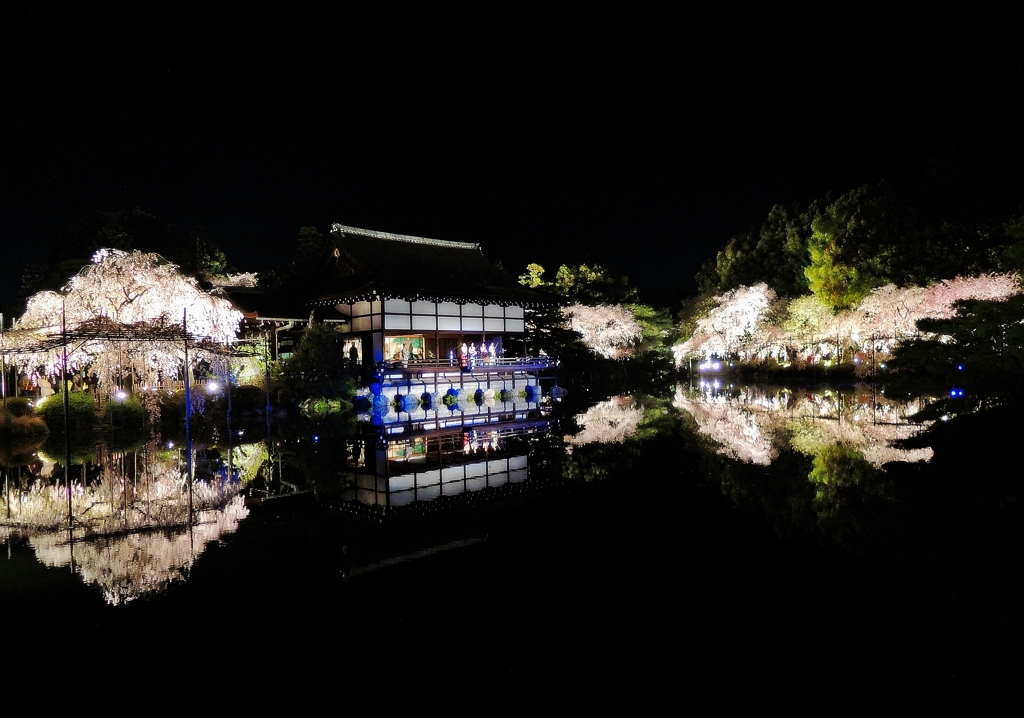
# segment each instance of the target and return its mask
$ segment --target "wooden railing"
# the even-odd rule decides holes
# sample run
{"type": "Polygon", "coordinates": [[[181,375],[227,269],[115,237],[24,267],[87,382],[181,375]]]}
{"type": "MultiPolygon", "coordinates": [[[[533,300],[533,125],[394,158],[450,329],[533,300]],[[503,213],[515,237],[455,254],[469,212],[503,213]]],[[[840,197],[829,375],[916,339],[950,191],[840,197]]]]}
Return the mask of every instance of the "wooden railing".
{"type": "MultiPolygon", "coordinates": [[[[472,372],[482,372],[528,370],[542,369],[556,366],[558,361],[550,357],[502,357],[491,360],[476,359],[468,363],[464,370],[472,372]]],[[[419,360],[378,362],[377,366],[378,370],[386,372],[393,371],[406,371],[419,373],[433,371],[459,371],[463,369],[459,361],[427,359],[419,360]]]]}

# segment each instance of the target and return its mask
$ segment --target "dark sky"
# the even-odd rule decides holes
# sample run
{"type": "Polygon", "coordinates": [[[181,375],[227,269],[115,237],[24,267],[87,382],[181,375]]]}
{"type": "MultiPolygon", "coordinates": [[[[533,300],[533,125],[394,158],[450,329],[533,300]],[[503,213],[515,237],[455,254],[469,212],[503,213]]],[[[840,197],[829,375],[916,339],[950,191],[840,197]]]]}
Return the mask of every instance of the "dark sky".
{"type": "Polygon", "coordinates": [[[87,5],[76,9],[2,10],[0,25],[0,291],[12,297],[23,261],[41,255],[71,220],[87,211],[138,207],[182,229],[205,226],[238,268],[260,270],[290,253],[299,227],[334,223],[481,244],[487,255],[517,272],[534,260],[553,270],[562,262],[596,261],[627,274],[644,292],[692,286],[696,270],[729,236],[763,219],[774,203],[802,202],[878,180],[951,163],[1022,188],[1024,77],[1013,17],[896,18],[847,3],[808,14],[725,6],[719,14],[643,13],[618,4],[604,14],[552,15],[541,7],[513,12],[303,15],[280,7],[276,13],[241,3],[198,15],[175,7],[112,11],[87,5]]]}

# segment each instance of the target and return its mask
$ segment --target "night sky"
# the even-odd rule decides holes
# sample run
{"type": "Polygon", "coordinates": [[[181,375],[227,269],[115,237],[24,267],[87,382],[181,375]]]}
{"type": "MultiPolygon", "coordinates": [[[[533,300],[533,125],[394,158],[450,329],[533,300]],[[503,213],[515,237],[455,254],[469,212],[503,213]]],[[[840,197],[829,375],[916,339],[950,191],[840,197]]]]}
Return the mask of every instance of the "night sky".
{"type": "Polygon", "coordinates": [[[481,244],[486,254],[517,273],[534,260],[554,271],[560,263],[596,261],[628,275],[646,295],[673,289],[693,290],[695,272],[730,236],[764,219],[773,204],[812,199],[869,183],[943,167],[1024,189],[1024,76],[1014,17],[897,17],[855,5],[823,5],[813,14],[725,6],[721,13],[644,13],[616,4],[603,14],[553,14],[542,6],[506,14],[449,12],[312,15],[232,3],[226,10],[196,14],[179,8],[3,10],[0,23],[0,297],[14,297],[22,263],[42,255],[73,219],[88,211],[138,207],[183,230],[204,226],[239,270],[263,270],[289,255],[300,226],[328,229],[331,223],[481,244]]]}

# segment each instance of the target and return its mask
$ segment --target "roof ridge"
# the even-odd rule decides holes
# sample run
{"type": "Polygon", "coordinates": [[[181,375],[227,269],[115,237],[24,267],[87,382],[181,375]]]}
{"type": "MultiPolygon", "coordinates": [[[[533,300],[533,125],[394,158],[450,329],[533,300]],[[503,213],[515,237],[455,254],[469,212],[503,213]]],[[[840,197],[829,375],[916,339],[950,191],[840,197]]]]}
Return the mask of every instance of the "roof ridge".
{"type": "Polygon", "coordinates": [[[355,234],[381,239],[454,248],[463,249],[473,249],[480,250],[480,245],[476,243],[460,242],[427,238],[409,235],[405,235],[353,227],[334,223],[330,232],[339,232],[355,234]]]}

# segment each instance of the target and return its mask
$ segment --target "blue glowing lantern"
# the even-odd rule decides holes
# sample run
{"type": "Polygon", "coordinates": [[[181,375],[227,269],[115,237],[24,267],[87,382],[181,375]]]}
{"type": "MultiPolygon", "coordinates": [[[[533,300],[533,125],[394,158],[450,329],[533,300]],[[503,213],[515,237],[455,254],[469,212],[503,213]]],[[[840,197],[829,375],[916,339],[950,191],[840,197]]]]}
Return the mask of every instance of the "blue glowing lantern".
{"type": "Polygon", "coordinates": [[[373,395],[373,414],[381,416],[386,416],[390,410],[390,403],[388,397],[380,395],[373,395]]]}

